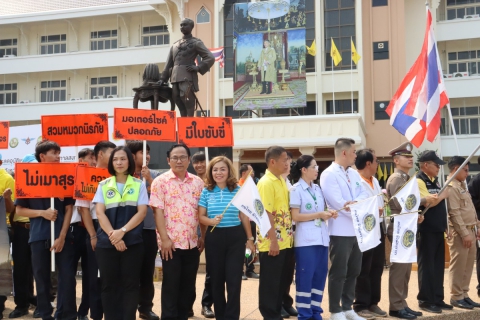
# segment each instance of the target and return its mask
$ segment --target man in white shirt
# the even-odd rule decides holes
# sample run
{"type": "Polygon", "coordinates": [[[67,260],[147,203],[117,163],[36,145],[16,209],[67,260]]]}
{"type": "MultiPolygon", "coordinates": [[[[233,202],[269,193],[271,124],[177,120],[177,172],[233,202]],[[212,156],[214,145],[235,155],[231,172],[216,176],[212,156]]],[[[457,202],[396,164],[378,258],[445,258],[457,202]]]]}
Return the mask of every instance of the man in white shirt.
{"type": "Polygon", "coordinates": [[[355,141],[348,138],[339,138],[336,142],[334,147],[335,161],[321,174],[320,183],[327,205],[329,209],[338,211],[338,219],[328,221],[330,237],[330,254],[331,266],[328,277],[329,309],[331,316],[330,320],[364,320],[359,317],[352,308],[354,298],[356,277],[360,274],[362,255],[356,238],[351,215],[348,205],[368,197],[367,193],[362,185],[362,179],[356,171],[350,168],[355,162],[356,156],[355,141]]]}

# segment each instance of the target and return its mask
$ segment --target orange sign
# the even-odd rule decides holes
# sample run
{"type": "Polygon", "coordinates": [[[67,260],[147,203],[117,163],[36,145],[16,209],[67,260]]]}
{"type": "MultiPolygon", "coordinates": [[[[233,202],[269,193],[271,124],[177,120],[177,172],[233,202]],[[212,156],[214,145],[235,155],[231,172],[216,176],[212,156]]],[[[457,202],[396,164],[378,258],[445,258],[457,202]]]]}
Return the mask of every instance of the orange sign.
{"type": "Polygon", "coordinates": [[[234,145],[233,134],[233,128],[232,119],[229,117],[182,117],[178,119],[178,139],[179,143],[183,143],[190,147],[230,147],[234,145]]]}
{"type": "Polygon", "coordinates": [[[8,149],[9,135],[9,122],[7,121],[2,121],[4,122],[0,122],[0,149],[8,149]]]}
{"type": "Polygon", "coordinates": [[[43,198],[60,197],[58,198],[72,197],[74,190],[74,183],[76,168],[80,164],[76,163],[17,163],[15,165],[15,192],[17,198],[43,198]]]}
{"type": "Polygon", "coordinates": [[[91,167],[83,166],[78,166],[76,170],[74,189],[73,198],[77,199],[86,200],[92,200],[97,190],[98,184],[102,181],[111,176],[107,169],[91,167]]]}
{"type": "Polygon", "coordinates": [[[103,140],[108,140],[108,114],[83,114],[61,115],[41,116],[42,134],[43,138],[57,142],[61,146],[77,146],[94,145],[103,140]]]}
{"type": "Polygon", "coordinates": [[[128,109],[114,108],[114,138],[119,139],[146,140],[151,141],[176,141],[176,115],[174,111],[147,110],[143,109],[128,109]]]}

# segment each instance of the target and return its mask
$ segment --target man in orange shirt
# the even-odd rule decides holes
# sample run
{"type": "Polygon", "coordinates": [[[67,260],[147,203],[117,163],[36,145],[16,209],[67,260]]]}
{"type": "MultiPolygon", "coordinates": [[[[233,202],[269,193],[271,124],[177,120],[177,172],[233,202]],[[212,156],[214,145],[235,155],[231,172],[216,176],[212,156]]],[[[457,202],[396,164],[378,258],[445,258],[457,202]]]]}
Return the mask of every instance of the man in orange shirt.
{"type": "Polygon", "coordinates": [[[254,173],[253,169],[250,164],[243,164],[240,168],[239,172],[240,176],[240,178],[238,182],[239,185],[242,186],[247,178],[249,173],[250,173],[251,177],[254,178],[254,173]]]}

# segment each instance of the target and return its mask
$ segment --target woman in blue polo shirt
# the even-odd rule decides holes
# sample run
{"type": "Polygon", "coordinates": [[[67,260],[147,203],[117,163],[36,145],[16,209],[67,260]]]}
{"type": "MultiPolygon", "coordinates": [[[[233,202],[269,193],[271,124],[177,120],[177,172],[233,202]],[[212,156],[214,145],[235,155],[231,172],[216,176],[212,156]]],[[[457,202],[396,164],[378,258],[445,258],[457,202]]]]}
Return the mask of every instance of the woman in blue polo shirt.
{"type": "Polygon", "coordinates": [[[322,319],[321,315],[323,311],[321,305],[328,268],[328,259],[329,237],[326,221],[330,218],[336,218],[336,212],[325,210],[325,201],[320,187],[312,182],[318,177],[318,166],[314,158],[309,155],[302,155],[291,170],[291,176],[296,182],[290,192],[290,203],[292,218],[296,223],[296,230],[294,236],[294,245],[296,264],[296,304],[299,320],[313,319],[317,320],[322,319]]]}
{"type": "Polygon", "coordinates": [[[240,319],[240,296],[244,257],[247,246],[253,253],[255,249],[249,219],[233,205],[227,206],[240,188],[237,183],[236,175],[231,161],[222,155],[211,160],[207,168],[206,185],[200,197],[199,206],[199,220],[201,224],[208,227],[206,232],[202,231],[205,235],[205,243],[206,263],[210,277],[216,319],[240,319]],[[228,297],[228,302],[225,296],[225,284],[228,297]]]}

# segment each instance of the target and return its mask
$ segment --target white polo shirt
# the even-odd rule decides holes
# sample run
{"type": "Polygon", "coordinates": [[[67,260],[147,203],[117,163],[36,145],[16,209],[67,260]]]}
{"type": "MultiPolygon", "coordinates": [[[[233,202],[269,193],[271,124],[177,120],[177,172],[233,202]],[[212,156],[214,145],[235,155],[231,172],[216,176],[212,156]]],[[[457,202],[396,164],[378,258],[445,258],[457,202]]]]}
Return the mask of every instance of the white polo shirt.
{"type": "MultiPolygon", "coordinates": [[[[96,210],[96,206],[92,201],[84,200],[76,200],[75,207],[76,210],[76,207],[80,207],[89,208],[92,218],[92,220],[96,220],[97,219],[96,210]]],[[[72,220],[73,222],[73,217],[72,220]]]]}

